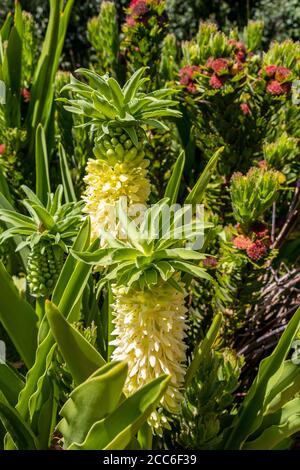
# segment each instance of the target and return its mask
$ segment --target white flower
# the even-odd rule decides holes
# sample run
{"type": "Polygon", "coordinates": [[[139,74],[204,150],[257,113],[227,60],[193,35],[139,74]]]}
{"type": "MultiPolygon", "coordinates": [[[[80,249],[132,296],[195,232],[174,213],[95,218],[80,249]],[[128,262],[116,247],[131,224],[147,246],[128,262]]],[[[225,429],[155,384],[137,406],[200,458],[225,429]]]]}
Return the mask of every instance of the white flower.
{"type": "Polygon", "coordinates": [[[117,163],[113,166],[102,160],[96,160],[90,159],[87,164],[87,173],[84,179],[87,184],[83,199],[86,203],[84,211],[91,217],[92,233],[93,238],[99,237],[102,230],[108,230],[111,226],[112,210],[121,197],[127,196],[128,205],[137,204],[141,204],[145,205],[150,193],[150,184],[147,178],[147,168],[149,161],[145,160],[117,163]]]}
{"type": "MultiPolygon", "coordinates": [[[[116,300],[113,305],[115,331],[112,333],[117,338],[111,343],[116,346],[112,356],[112,360],[124,360],[128,362],[129,372],[124,392],[127,394],[131,394],[141,387],[155,378],[163,374],[171,374],[171,382],[161,402],[162,406],[171,413],[179,413],[182,400],[181,388],[182,388],[185,374],[186,346],[184,342],[186,325],[185,320],[186,309],[184,301],[185,294],[180,292],[162,281],[150,290],[134,289],[126,293],[125,288],[114,286],[113,291],[116,300]]],[[[162,428],[168,426],[166,418],[158,412],[153,412],[148,422],[160,433],[162,428]]]]}

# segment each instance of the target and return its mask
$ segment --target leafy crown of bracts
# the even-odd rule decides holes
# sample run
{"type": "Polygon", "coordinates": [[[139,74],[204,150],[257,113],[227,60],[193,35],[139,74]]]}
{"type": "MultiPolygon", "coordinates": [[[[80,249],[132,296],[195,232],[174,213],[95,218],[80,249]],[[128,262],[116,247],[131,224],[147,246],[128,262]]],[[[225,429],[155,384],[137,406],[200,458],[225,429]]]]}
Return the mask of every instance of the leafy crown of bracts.
{"type": "Polygon", "coordinates": [[[50,241],[59,246],[64,250],[71,244],[73,239],[77,234],[78,230],[83,218],[81,212],[83,202],[71,202],[63,204],[62,200],[63,194],[63,186],[59,185],[54,194],[48,194],[47,206],[43,205],[39,198],[26,186],[21,186],[27,197],[21,202],[29,213],[29,217],[11,210],[0,209],[0,220],[12,226],[1,234],[0,242],[12,237],[18,235],[26,239],[18,245],[17,250],[19,250],[28,244],[32,248],[41,241],[50,241]]]}
{"type": "MultiPolygon", "coordinates": [[[[155,285],[161,280],[168,283],[177,289],[182,290],[176,279],[175,273],[182,272],[201,278],[212,280],[211,276],[199,264],[207,255],[186,246],[188,242],[193,243],[198,235],[197,228],[197,222],[193,220],[186,224],[180,222],[188,208],[184,207],[176,212],[170,225],[164,227],[161,217],[165,209],[169,204],[169,198],[164,198],[159,203],[155,204],[145,212],[142,222],[138,228],[136,223],[129,218],[121,203],[117,204],[117,218],[123,227],[127,227],[125,240],[118,240],[108,233],[102,231],[108,246],[92,253],[84,252],[72,252],[75,257],[87,263],[109,268],[103,279],[103,283],[109,281],[126,287],[126,291],[136,287],[143,288],[150,288],[155,285]],[[177,235],[184,233],[183,239],[177,235]]],[[[204,222],[203,228],[208,228],[213,225],[204,222]]]]}
{"type": "Polygon", "coordinates": [[[87,121],[82,125],[91,127],[91,131],[96,133],[96,139],[102,139],[112,129],[120,128],[125,131],[134,145],[138,146],[139,141],[138,130],[146,126],[163,130],[169,129],[161,120],[161,118],[173,118],[180,117],[181,113],[173,108],[178,103],[169,97],[175,92],[169,89],[162,89],[147,93],[143,92],[143,87],[149,78],[144,76],[147,67],[142,67],[134,73],[122,88],[114,78],[107,75],[101,76],[90,70],[81,68],[76,71],[86,79],[88,83],[83,82],[71,76],[70,83],[64,87],[62,91],[68,90],[74,95],[74,99],[60,98],[65,104],[66,110],[84,116],[87,121]]]}

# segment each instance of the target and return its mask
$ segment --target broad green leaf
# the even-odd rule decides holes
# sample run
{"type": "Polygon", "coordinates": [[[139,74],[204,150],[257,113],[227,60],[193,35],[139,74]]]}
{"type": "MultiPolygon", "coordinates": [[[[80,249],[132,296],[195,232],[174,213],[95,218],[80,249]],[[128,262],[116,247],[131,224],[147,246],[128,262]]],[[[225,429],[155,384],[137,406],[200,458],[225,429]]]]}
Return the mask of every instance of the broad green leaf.
{"type": "Polygon", "coordinates": [[[12,224],[12,225],[21,227],[26,228],[24,227],[29,228],[35,231],[36,231],[36,225],[32,222],[31,218],[10,210],[1,209],[0,212],[0,220],[4,221],[4,222],[12,224]]]}
{"type": "Polygon", "coordinates": [[[15,371],[7,364],[0,364],[0,390],[4,395],[7,400],[11,406],[15,406],[18,400],[18,396],[24,385],[24,383],[20,375],[15,371]]]}
{"type": "Polygon", "coordinates": [[[160,251],[156,254],[154,254],[154,259],[172,259],[193,260],[200,260],[198,261],[205,259],[207,255],[204,254],[191,249],[181,248],[175,248],[173,249],[168,249],[160,251]]]}
{"type": "Polygon", "coordinates": [[[0,32],[1,38],[3,42],[7,41],[9,37],[10,30],[11,30],[13,18],[11,13],[10,11],[7,15],[5,20],[1,27],[0,32]]]}
{"type": "Polygon", "coordinates": [[[136,92],[140,85],[140,80],[144,74],[147,69],[146,67],[142,67],[135,72],[126,83],[123,88],[123,93],[125,98],[124,101],[126,104],[129,103],[134,96],[136,92]]]}
{"type": "Polygon", "coordinates": [[[119,109],[122,109],[124,101],[124,97],[122,91],[118,82],[112,77],[110,77],[107,81],[111,89],[111,92],[114,99],[114,103],[116,104],[119,109]]]}
{"type": "Polygon", "coordinates": [[[300,307],[294,314],[289,322],[276,347],[272,354],[261,362],[259,368],[256,378],[251,386],[239,412],[233,422],[230,434],[228,436],[225,443],[225,449],[240,449],[248,437],[258,429],[263,419],[263,415],[267,406],[269,395],[280,379],[284,365],[284,361],[291,348],[294,339],[300,327],[300,307]]]}
{"type": "Polygon", "coordinates": [[[298,364],[293,363],[292,359],[284,362],[281,376],[276,384],[272,389],[269,394],[268,399],[268,404],[265,413],[273,413],[280,408],[297,394],[300,390],[300,369],[298,364]]]}
{"type": "Polygon", "coordinates": [[[271,450],[278,446],[283,441],[294,434],[300,431],[300,398],[296,398],[287,403],[280,409],[276,413],[266,416],[261,425],[261,433],[257,438],[246,441],[242,448],[244,450],[271,450]]]}
{"type": "Polygon", "coordinates": [[[40,206],[32,204],[32,207],[33,209],[36,213],[44,227],[49,231],[53,229],[55,225],[55,221],[53,217],[51,216],[47,210],[40,206]]]}
{"type": "Polygon", "coordinates": [[[58,427],[59,431],[63,434],[65,441],[65,447],[67,448],[73,444],[81,444],[85,439],[93,425],[101,420],[114,411],[119,403],[127,375],[128,367],[125,362],[111,362],[98,370],[72,392],[68,400],[63,407],[60,413],[63,418],[58,427]]]}
{"type": "Polygon", "coordinates": [[[172,261],[172,265],[179,270],[187,273],[197,277],[212,281],[213,279],[203,268],[196,266],[193,264],[187,262],[177,261],[172,261]]]}
{"type": "Polygon", "coordinates": [[[105,361],[95,348],[63,317],[55,305],[51,301],[46,301],[46,313],[52,333],[65,360],[75,382],[78,385],[83,382],[100,367],[104,365],[105,361]]]}
{"type": "Polygon", "coordinates": [[[35,353],[37,345],[37,317],[31,305],[21,297],[11,277],[6,271],[1,261],[0,264],[0,320],[17,350],[28,368],[29,368],[33,365],[35,358],[35,353]]]}
{"type": "Polygon", "coordinates": [[[162,397],[170,381],[170,376],[163,375],[155,379],[140,389],[121,403],[115,410],[106,417],[92,426],[84,442],[80,445],[74,443],[68,448],[71,450],[122,450],[126,448],[150,415],[155,409],[158,403],[162,397]]]}
{"type": "Polygon", "coordinates": [[[38,441],[36,437],[26,422],[22,418],[18,412],[7,402],[3,394],[0,391],[0,418],[4,427],[11,437],[14,443],[15,447],[19,450],[35,450],[39,448],[38,441]]]}

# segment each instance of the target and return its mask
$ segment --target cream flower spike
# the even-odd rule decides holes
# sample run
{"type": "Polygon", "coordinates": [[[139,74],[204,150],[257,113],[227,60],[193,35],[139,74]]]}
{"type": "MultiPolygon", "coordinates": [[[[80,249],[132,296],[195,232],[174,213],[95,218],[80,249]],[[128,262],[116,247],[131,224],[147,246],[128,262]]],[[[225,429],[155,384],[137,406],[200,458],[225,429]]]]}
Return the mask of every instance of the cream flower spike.
{"type": "Polygon", "coordinates": [[[207,256],[186,246],[186,242],[197,236],[197,225],[193,221],[186,225],[180,226],[179,221],[183,219],[185,208],[178,211],[176,218],[162,233],[164,224],[157,223],[169,204],[169,199],[165,198],[147,210],[139,227],[127,215],[121,203],[117,207],[118,222],[126,227],[127,239],[122,241],[107,233],[107,246],[92,254],[73,252],[74,256],[88,263],[107,267],[107,273],[102,282],[111,282],[114,300],[112,305],[114,330],[113,334],[114,338],[111,345],[115,346],[111,359],[128,361],[129,372],[124,392],[129,395],[155,378],[165,373],[171,375],[171,381],[161,402],[161,410],[152,413],[149,422],[157,433],[161,433],[163,427],[168,427],[168,419],[162,409],[167,410],[167,415],[179,413],[182,399],[181,391],[185,375],[186,349],[185,343],[186,323],[185,288],[180,276],[180,272],[188,273],[194,276],[210,280],[211,278],[199,263],[207,256]],[[178,230],[187,235],[178,240],[178,230]]]}

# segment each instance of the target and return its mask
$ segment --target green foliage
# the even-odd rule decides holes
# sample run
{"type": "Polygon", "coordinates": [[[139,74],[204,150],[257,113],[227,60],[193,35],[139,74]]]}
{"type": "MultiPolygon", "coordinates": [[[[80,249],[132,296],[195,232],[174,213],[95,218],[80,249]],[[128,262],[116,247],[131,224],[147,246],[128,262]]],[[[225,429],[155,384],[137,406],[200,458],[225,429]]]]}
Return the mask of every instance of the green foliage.
{"type": "Polygon", "coordinates": [[[234,406],[234,394],[239,384],[239,377],[241,370],[242,361],[229,349],[217,351],[210,349],[202,357],[203,361],[196,372],[192,382],[188,387],[186,392],[182,410],[181,434],[179,438],[180,442],[185,448],[196,449],[214,449],[221,441],[224,424],[228,418],[234,406]]]}
{"type": "Polygon", "coordinates": [[[239,173],[234,173],[231,179],[230,192],[234,216],[237,222],[247,227],[252,223],[259,221],[266,210],[271,206],[278,196],[278,191],[280,187],[280,181],[281,177],[279,173],[273,170],[269,170],[262,168],[251,168],[245,176],[239,173]]]}
{"type": "Polygon", "coordinates": [[[102,75],[108,72],[117,76],[117,56],[119,44],[119,34],[117,20],[117,13],[115,4],[113,2],[105,1],[101,3],[99,15],[89,20],[87,27],[88,31],[88,38],[96,53],[96,57],[93,62],[97,72],[102,75]]]}
{"type": "Polygon", "coordinates": [[[270,402],[270,397],[274,398],[272,395],[272,390],[276,385],[281,384],[277,389],[278,393],[286,388],[286,383],[280,380],[284,371],[285,361],[293,341],[299,329],[300,323],[300,309],[298,309],[281,338],[272,354],[268,358],[264,359],[260,365],[257,376],[249,390],[246,397],[239,410],[225,439],[225,449],[234,449],[247,448],[247,440],[253,443],[253,435],[261,432],[261,436],[257,443],[251,448],[259,448],[272,449],[300,428],[298,416],[294,414],[294,421],[290,423],[290,408],[294,411],[294,405],[298,403],[298,400],[285,402],[277,415],[276,413],[268,415],[268,406],[270,402]],[[264,423],[264,418],[267,425],[268,431],[264,431],[260,426],[264,423]]]}
{"type": "MultiPolygon", "coordinates": [[[[7,347],[7,362],[0,365],[0,394],[1,448],[12,450],[62,448],[75,450],[176,448],[201,449],[282,449],[296,444],[295,434],[300,431],[299,408],[300,374],[290,350],[299,334],[299,241],[299,112],[294,82],[300,78],[299,43],[287,38],[280,43],[281,28],[275,7],[265,20],[245,21],[253,6],[247,12],[241,2],[189,2],[142,0],[121,6],[126,2],[81,2],[65,1],[25,2],[21,5],[43,13],[34,15],[21,10],[20,1],[0,24],[0,79],[6,84],[6,103],[0,103],[0,334],[7,347]],[[183,396],[182,409],[161,412],[165,397],[175,378],[157,373],[157,358],[165,353],[161,343],[171,344],[177,338],[151,337],[157,357],[147,354],[142,359],[138,341],[128,344],[140,376],[146,375],[142,360],[149,362],[149,377],[157,377],[139,388],[134,388],[129,362],[110,362],[115,349],[113,311],[119,289],[135,303],[135,287],[147,296],[168,283],[166,290],[182,296],[183,360],[175,364],[172,349],[165,349],[173,369],[180,368],[185,376],[178,387],[183,396]],[[91,219],[82,216],[86,163],[93,153],[112,173],[109,190],[122,189],[129,161],[133,168],[145,163],[151,184],[149,204],[138,221],[121,202],[114,208],[119,239],[103,229],[100,240],[91,241],[91,219]],[[262,52],[274,17],[280,31],[276,41],[262,52]],[[168,422],[168,430],[151,428],[153,411],[168,422]],[[79,68],[80,80],[62,69],[72,62],[74,67],[91,65],[93,69],[79,68]],[[204,225],[197,225],[196,203],[205,205],[204,225]],[[94,48],[77,49],[77,44],[86,44],[87,37],[94,48]],[[86,24],[82,19],[90,10],[95,17],[86,24]],[[80,23],[75,41],[73,29],[76,16],[80,23]],[[172,212],[170,205],[182,203],[180,210],[172,212]],[[49,22],[43,15],[49,6],[49,22]],[[116,177],[115,167],[125,172],[116,177]],[[181,28],[188,23],[186,35],[181,28]]],[[[166,298],[166,315],[178,315],[178,307],[166,298]]],[[[141,328],[148,312],[145,300],[138,314],[141,328]]],[[[133,189],[140,181],[131,180],[133,189]]],[[[12,8],[7,1],[2,8],[12,8]]]]}
{"type": "Polygon", "coordinates": [[[167,34],[164,38],[162,45],[160,68],[159,72],[164,82],[175,80],[178,67],[177,62],[177,49],[176,36],[173,34],[167,34]]]}
{"type": "Polygon", "coordinates": [[[126,11],[126,16],[125,21],[122,26],[123,39],[120,45],[120,49],[122,54],[126,60],[127,75],[131,75],[136,70],[142,67],[148,67],[148,73],[152,79],[148,84],[153,90],[157,81],[157,75],[159,68],[162,41],[167,31],[167,17],[165,9],[165,1],[150,0],[147,2],[138,2],[135,4],[130,4],[126,11]]]}
{"type": "Polygon", "coordinates": [[[244,29],[244,39],[247,46],[247,49],[251,52],[257,51],[260,47],[261,48],[264,29],[264,22],[262,21],[249,21],[247,25],[244,29]]]}

